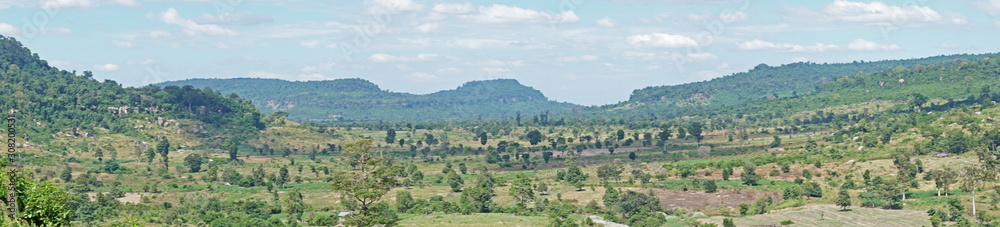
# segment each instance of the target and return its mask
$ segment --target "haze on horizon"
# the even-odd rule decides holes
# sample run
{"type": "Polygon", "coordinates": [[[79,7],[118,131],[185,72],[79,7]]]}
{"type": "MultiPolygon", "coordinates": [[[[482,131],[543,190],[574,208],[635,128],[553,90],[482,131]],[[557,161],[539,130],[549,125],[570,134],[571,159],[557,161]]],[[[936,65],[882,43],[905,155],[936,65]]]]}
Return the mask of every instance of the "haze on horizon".
{"type": "Polygon", "coordinates": [[[1000,44],[992,42],[1000,27],[1000,0],[936,1],[805,1],[655,0],[475,1],[430,1],[408,0],[327,1],[175,0],[0,0],[0,35],[15,37],[59,69],[94,72],[97,80],[112,79],[126,86],[143,86],[151,83],[192,78],[222,78],[251,77],[296,80],[367,79],[390,91],[423,94],[455,88],[468,81],[510,77],[541,91],[551,99],[583,105],[608,104],[626,100],[633,89],[701,81],[747,70],[760,63],[778,65],[796,62],[842,62],[916,58],[946,54],[999,52],[1000,44]]]}

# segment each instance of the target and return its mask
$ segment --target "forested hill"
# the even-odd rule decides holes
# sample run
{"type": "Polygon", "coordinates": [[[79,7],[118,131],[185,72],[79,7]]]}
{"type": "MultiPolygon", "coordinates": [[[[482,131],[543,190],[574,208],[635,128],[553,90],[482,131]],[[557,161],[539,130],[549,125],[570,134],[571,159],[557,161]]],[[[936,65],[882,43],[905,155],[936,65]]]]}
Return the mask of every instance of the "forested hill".
{"type": "Polygon", "coordinates": [[[590,109],[589,113],[594,116],[647,117],[680,112],[692,109],[711,108],[735,105],[750,101],[771,97],[791,97],[816,92],[819,87],[832,78],[860,73],[870,73],[919,65],[926,65],[950,62],[962,59],[981,59],[985,57],[997,57],[996,53],[989,54],[972,54],[944,55],[924,58],[912,59],[826,64],[803,62],[777,66],[761,64],[746,72],[742,72],[706,81],[670,86],[655,86],[635,90],[626,102],[590,109]]]}
{"type": "Polygon", "coordinates": [[[503,79],[484,81],[474,81],[466,83],[456,89],[436,92],[431,94],[418,95],[381,90],[377,85],[362,79],[341,79],[325,81],[310,81],[302,82],[271,79],[238,78],[234,79],[193,79],[161,83],[157,85],[189,85],[199,88],[207,87],[225,93],[235,93],[250,100],[260,109],[265,112],[286,111],[289,119],[300,121],[335,122],[354,121],[434,121],[514,118],[519,112],[526,115],[534,115],[545,112],[556,113],[567,112],[579,107],[573,104],[550,101],[540,91],[523,85],[513,79],[503,79]]]}
{"type": "Polygon", "coordinates": [[[13,38],[0,36],[0,106],[4,114],[16,110],[18,136],[34,144],[56,146],[51,150],[66,150],[64,146],[73,146],[68,142],[56,139],[82,137],[105,136],[123,134],[133,141],[153,142],[164,134],[154,134],[148,130],[153,123],[163,125],[163,121],[175,122],[182,120],[190,120],[206,124],[204,128],[226,128],[227,134],[241,133],[253,133],[265,127],[261,113],[238,97],[227,97],[215,92],[187,87],[164,87],[149,86],[141,88],[124,88],[115,81],[107,80],[100,82],[94,79],[92,72],[86,71],[80,75],[53,67],[13,38]]]}

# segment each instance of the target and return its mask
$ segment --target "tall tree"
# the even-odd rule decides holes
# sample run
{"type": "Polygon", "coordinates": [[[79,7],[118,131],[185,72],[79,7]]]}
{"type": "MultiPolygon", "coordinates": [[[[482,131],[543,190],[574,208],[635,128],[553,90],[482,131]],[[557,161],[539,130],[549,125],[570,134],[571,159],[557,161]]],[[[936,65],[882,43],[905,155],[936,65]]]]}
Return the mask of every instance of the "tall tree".
{"type": "Polygon", "coordinates": [[[758,180],[759,180],[763,177],[755,173],[756,169],[756,165],[755,165],[751,162],[745,162],[743,166],[744,171],[741,175],[741,179],[743,182],[743,184],[750,186],[754,186],[758,184],[758,180]]]}
{"type": "Polygon", "coordinates": [[[358,204],[358,213],[347,220],[347,225],[367,226],[380,225],[394,225],[398,220],[388,206],[378,205],[383,196],[391,189],[400,185],[399,179],[403,174],[403,167],[390,162],[385,162],[386,157],[375,153],[372,140],[362,140],[346,145],[343,149],[343,155],[352,158],[351,162],[357,163],[357,171],[340,171],[335,174],[331,185],[334,190],[340,192],[345,197],[358,204]]]}
{"type": "Polygon", "coordinates": [[[515,176],[514,180],[511,184],[509,191],[510,195],[515,198],[521,203],[525,203],[530,200],[534,199],[533,186],[530,179],[522,172],[518,172],[515,176]]]}
{"type": "Polygon", "coordinates": [[[528,140],[529,138],[529,143],[532,145],[536,145],[543,140],[543,135],[537,130],[531,130],[527,135],[528,140]]]}
{"type": "Polygon", "coordinates": [[[480,132],[479,137],[478,135],[481,145],[486,145],[488,141],[488,136],[486,132],[484,131],[482,132],[480,132]]]}
{"type": "Polygon", "coordinates": [[[390,145],[396,142],[396,133],[394,129],[388,129],[386,133],[386,135],[385,139],[386,143],[390,145]]]}
{"type": "Polygon", "coordinates": [[[199,154],[188,154],[190,155],[186,156],[184,160],[190,171],[190,172],[195,173],[200,171],[202,162],[203,162],[203,157],[199,154]]]}
{"type": "Polygon", "coordinates": [[[844,188],[842,188],[838,195],[837,201],[837,205],[840,206],[842,211],[846,211],[851,205],[851,198],[849,194],[848,189],[844,188]]]}
{"type": "Polygon", "coordinates": [[[157,152],[161,155],[163,162],[165,168],[168,167],[168,156],[170,148],[170,144],[167,138],[163,138],[162,140],[157,143],[156,148],[157,152]]]}
{"type": "Polygon", "coordinates": [[[697,143],[699,143],[703,140],[702,131],[704,126],[703,123],[699,122],[692,122],[687,128],[687,133],[691,135],[695,139],[697,143]]]}

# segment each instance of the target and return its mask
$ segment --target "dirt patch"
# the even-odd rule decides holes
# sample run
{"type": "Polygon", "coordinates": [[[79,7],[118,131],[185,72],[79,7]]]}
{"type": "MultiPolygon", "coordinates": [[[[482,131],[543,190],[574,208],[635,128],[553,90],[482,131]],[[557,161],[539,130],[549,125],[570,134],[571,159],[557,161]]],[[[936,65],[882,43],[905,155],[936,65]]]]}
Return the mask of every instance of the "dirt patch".
{"type": "MultiPolygon", "coordinates": [[[[568,155],[574,155],[577,157],[584,157],[600,155],[606,155],[611,154],[606,147],[601,149],[585,149],[578,153],[577,154],[575,150],[563,152],[561,151],[547,150],[553,152],[553,157],[564,157],[568,155]]],[[[615,149],[615,153],[625,153],[637,151],[643,149],[649,149],[649,147],[621,147],[615,149]]],[[[531,156],[541,156],[544,151],[531,152],[531,156]]]]}
{"type": "Polygon", "coordinates": [[[699,191],[690,191],[662,190],[658,189],[653,191],[655,195],[660,201],[662,206],[667,209],[674,208],[699,209],[709,207],[721,207],[736,208],[742,203],[750,204],[754,203],[758,199],[768,196],[772,198],[774,203],[778,203],[784,200],[779,193],[773,192],[768,192],[741,190],[722,190],[716,193],[707,193],[699,191]]]}
{"type": "MultiPolygon", "coordinates": [[[[794,222],[794,226],[930,226],[929,218],[925,211],[915,210],[888,210],[873,208],[851,207],[850,211],[841,211],[839,207],[826,204],[789,208],[780,210],[770,211],[766,214],[734,218],[735,225],[740,226],[775,225],[785,220],[790,220],[794,222]]],[[[715,216],[705,220],[702,222],[714,223],[721,226],[724,216],[715,216]]]]}
{"type": "MultiPolygon", "coordinates": [[[[148,196],[149,193],[133,193],[129,192],[131,193],[125,193],[124,197],[119,198],[115,198],[121,203],[127,203],[138,204],[141,202],[141,198],[144,196],[148,196]]],[[[91,202],[97,201],[96,200],[96,196],[97,194],[93,192],[89,193],[87,193],[88,196],[91,202]]],[[[102,194],[107,195],[107,191],[102,194]]]]}

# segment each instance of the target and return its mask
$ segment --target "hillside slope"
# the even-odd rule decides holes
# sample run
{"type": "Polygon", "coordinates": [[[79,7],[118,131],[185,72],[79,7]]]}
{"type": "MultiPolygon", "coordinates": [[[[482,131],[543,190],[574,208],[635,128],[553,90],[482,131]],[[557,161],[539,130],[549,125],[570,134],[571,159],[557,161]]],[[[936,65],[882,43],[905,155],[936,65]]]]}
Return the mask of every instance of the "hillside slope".
{"type": "Polygon", "coordinates": [[[353,121],[433,121],[514,118],[517,113],[536,114],[548,111],[554,113],[568,112],[577,107],[576,105],[551,101],[539,91],[523,85],[512,79],[504,79],[468,82],[453,90],[441,91],[425,95],[418,95],[381,90],[377,85],[362,79],[341,79],[325,81],[311,81],[303,82],[265,79],[237,78],[235,79],[193,79],[160,83],[161,86],[172,85],[184,86],[189,85],[200,88],[205,87],[225,93],[235,93],[250,100],[261,110],[267,112],[284,111],[289,113],[289,119],[300,121],[336,122],[353,121]]]}

